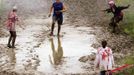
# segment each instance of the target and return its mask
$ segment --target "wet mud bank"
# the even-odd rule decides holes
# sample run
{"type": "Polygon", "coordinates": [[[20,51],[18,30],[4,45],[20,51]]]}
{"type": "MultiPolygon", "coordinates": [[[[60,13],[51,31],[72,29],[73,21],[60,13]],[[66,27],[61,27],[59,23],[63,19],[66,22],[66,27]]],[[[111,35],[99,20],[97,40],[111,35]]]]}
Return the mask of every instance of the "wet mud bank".
{"type": "MultiPolygon", "coordinates": [[[[7,42],[8,38],[6,36],[0,39],[1,47],[1,55],[2,55],[0,59],[2,64],[0,64],[1,66],[1,74],[4,75],[50,75],[57,75],[55,74],[62,75],[80,74],[82,75],[91,74],[95,73],[93,67],[93,62],[88,63],[79,62],[84,60],[78,59],[85,55],[88,55],[93,53],[96,51],[91,45],[96,42],[95,37],[95,35],[93,34],[88,35],[89,33],[87,32],[94,32],[94,29],[90,27],[80,27],[70,26],[70,24],[64,23],[63,27],[62,25],[62,30],[61,35],[62,36],[58,37],[56,35],[53,37],[48,36],[50,28],[50,26],[46,26],[50,24],[49,21],[51,21],[51,18],[46,19],[40,18],[29,18],[24,21],[27,26],[26,26],[24,30],[18,30],[18,36],[16,42],[16,48],[14,49],[10,49],[6,47],[7,42]],[[90,68],[90,72],[89,70],[90,68]]],[[[56,27],[54,35],[57,31],[57,27],[56,27]]]]}
{"type": "MultiPolygon", "coordinates": [[[[49,32],[50,32],[51,22],[51,18],[45,17],[41,15],[38,15],[38,17],[35,15],[31,15],[31,16],[24,19],[23,21],[23,25],[25,29],[23,31],[21,28],[17,27],[17,34],[18,34],[16,42],[16,48],[14,49],[10,49],[6,47],[7,42],[8,38],[9,35],[1,37],[0,41],[1,45],[1,55],[2,55],[0,58],[1,62],[0,67],[1,65],[1,70],[0,74],[5,75],[58,75],[67,75],[76,74],[86,75],[95,73],[93,69],[93,62],[89,63],[87,63],[79,62],[82,60],[78,59],[82,57],[82,56],[91,54],[95,52],[96,50],[92,47],[90,46],[97,40],[93,39],[95,38],[95,35],[93,34],[87,35],[90,33],[94,32],[94,29],[91,27],[77,27],[74,25],[70,23],[69,22],[67,17],[66,19],[67,13],[65,16],[65,21],[62,27],[61,37],[57,37],[56,35],[53,37],[48,36],[49,32]],[[90,67],[90,72],[89,70],[90,67]]],[[[56,26],[54,35],[57,31],[57,24],[56,26]]],[[[6,31],[7,33],[8,35],[8,31],[6,31]]],[[[46,11],[44,14],[47,13],[46,11]]],[[[34,1],[36,0],[32,0],[34,1]]]]}
{"type": "MultiPolygon", "coordinates": [[[[18,27],[17,34],[18,34],[16,42],[16,49],[10,49],[6,47],[7,41],[5,40],[8,40],[8,35],[6,36],[1,37],[0,42],[0,75],[95,75],[99,72],[95,70],[94,69],[94,62],[96,49],[100,46],[100,42],[105,38],[108,42],[108,46],[109,46],[113,49],[115,56],[116,60],[121,59],[124,57],[123,53],[132,53],[132,47],[133,40],[129,37],[123,34],[113,34],[109,31],[108,24],[108,20],[105,14],[101,12],[100,13],[100,9],[104,9],[106,4],[105,0],[64,0],[64,1],[68,8],[68,10],[65,14],[64,18],[65,18],[64,24],[62,25],[61,36],[59,37],[58,38],[56,34],[53,38],[48,35],[50,31],[51,25],[51,18],[47,18],[47,11],[50,5],[49,5],[51,2],[47,0],[39,0],[40,1],[35,0],[31,0],[31,3],[26,3],[26,8],[28,7],[29,9],[24,10],[26,14],[27,13],[35,13],[37,14],[35,15],[31,15],[27,17],[23,20],[25,29],[23,30],[18,27]],[[38,8],[37,6],[35,9],[39,8],[40,12],[36,12],[37,10],[33,11],[32,8],[39,5],[36,4],[40,4],[38,8]],[[26,12],[30,9],[31,9],[32,12],[26,12]],[[42,9],[47,9],[47,10],[42,11],[44,10],[42,9]],[[45,1],[45,5],[44,6],[44,1],[45,1]],[[27,5],[31,5],[30,7],[27,5]]],[[[28,1],[27,0],[23,0],[21,5],[19,1],[15,2],[20,6],[24,4],[28,1]]],[[[55,34],[57,33],[57,24],[56,26],[54,35],[55,34]]],[[[27,15],[23,15],[23,13],[19,13],[19,14],[24,16],[25,17],[27,15]]],[[[14,4],[9,4],[10,7],[14,4]]],[[[4,0],[7,1],[9,0],[4,0]]]]}
{"type": "MultiPolygon", "coordinates": [[[[90,34],[88,35],[93,34],[94,34],[96,38],[97,42],[93,44],[92,43],[92,47],[94,47],[96,49],[101,46],[101,41],[105,39],[106,40],[108,41],[108,46],[112,48],[116,62],[118,62],[123,58],[126,56],[133,55],[134,49],[134,42],[133,38],[132,38],[128,35],[127,34],[122,32],[122,28],[120,28],[120,30],[115,33],[115,34],[111,32],[112,28],[109,25],[110,20],[111,16],[108,16],[107,13],[102,12],[102,10],[106,9],[107,7],[108,9],[108,3],[107,5],[106,0],[95,0],[91,1],[87,0],[82,1],[82,0],[77,1],[75,0],[65,0],[65,1],[67,4],[70,10],[69,9],[68,16],[66,17],[70,18],[67,20],[69,20],[71,24],[76,25],[74,26],[79,27],[83,26],[86,27],[90,27],[94,28],[95,32],[88,33],[90,34]],[[76,8],[78,9],[75,9],[76,8]],[[69,16],[70,15],[72,16],[69,16]]],[[[119,24],[122,25],[122,23],[119,24]]],[[[85,57],[87,57],[86,55],[85,57]]]]}

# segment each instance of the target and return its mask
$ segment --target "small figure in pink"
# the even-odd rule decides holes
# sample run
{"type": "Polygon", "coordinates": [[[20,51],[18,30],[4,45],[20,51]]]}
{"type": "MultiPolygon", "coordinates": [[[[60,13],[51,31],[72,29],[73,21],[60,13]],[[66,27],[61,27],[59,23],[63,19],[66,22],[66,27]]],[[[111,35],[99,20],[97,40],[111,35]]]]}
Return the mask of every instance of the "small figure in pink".
{"type": "Polygon", "coordinates": [[[10,35],[7,46],[10,48],[15,48],[16,32],[15,25],[16,25],[16,21],[18,21],[17,11],[17,7],[15,6],[14,6],[12,11],[9,13],[7,22],[6,23],[8,31],[9,29],[10,35]]]}

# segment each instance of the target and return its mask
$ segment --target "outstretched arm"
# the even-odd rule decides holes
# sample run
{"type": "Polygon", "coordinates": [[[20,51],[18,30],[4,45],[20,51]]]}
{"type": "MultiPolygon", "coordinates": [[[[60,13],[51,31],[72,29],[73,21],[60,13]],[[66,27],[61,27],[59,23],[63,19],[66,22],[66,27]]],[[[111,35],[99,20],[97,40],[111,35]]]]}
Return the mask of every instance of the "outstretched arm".
{"type": "Polygon", "coordinates": [[[108,9],[102,10],[103,11],[109,13],[113,12],[112,11],[109,7],[108,9]]]}
{"type": "Polygon", "coordinates": [[[126,9],[130,7],[130,5],[126,6],[122,6],[118,7],[121,11],[122,10],[126,9]]]}

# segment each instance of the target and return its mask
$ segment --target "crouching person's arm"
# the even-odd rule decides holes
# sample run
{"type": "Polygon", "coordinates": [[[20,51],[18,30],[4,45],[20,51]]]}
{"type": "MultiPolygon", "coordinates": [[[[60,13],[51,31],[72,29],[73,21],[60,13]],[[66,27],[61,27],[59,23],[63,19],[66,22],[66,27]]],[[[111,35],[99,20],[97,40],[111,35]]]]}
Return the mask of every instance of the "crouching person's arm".
{"type": "Polygon", "coordinates": [[[126,5],[128,6],[120,6],[119,9],[122,10],[126,9],[130,7],[130,5],[126,5]]]}

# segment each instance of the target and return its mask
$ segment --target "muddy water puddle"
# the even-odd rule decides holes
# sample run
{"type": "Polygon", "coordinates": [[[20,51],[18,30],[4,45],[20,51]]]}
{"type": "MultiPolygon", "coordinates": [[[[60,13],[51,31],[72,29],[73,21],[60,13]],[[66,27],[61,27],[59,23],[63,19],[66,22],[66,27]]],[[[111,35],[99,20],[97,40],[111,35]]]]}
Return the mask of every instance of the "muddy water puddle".
{"type": "Polygon", "coordinates": [[[18,72],[40,72],[42,75],[47,74],[70,74],[77,74],[86,73],[91,72],[83,68],[85,66],[90,66],[90,64],[88,63],[84,63],[79,61],[79,58],[86,55],[90,55],[93,52],[95,52],[95,49],[92,47],[91,46],[95,41],[95,37],[93,34],[89,35],[88,36],[88,32],[91,32],[95,30],[89,27],[76,27],[67,25],[67,24],[62,26],[62,30],[61,35],[63,35],[59,37],[55,36],[51,37],[46,37],[48,36],[48,32],[47,32],[49,28],[44,25],[47,25],[46,21],[51,20],[49,19],[45,19],[47,20],[41,19],[33,19],[32,20],[28,20],[26,21],[28,25],[26,26],[25,30],[19,31],[18,32],[18,36],[16,42],[16,49],[9,49],[6,47],[7,37],[1,39],[0,42],[2,44],[4,44],[6,50],[5,54],[0,60],[4,59],[6,61],[7,58],[9,62],[4,63],[7,64],[9,64],[10,63],[9,68],[5,66],[1,69],[5,70],[9,69],[18,72]],[[35,20],[34,23],[32,21],[35,20]]]}
{"type": "Polygon", "coordinates": [[[62,31],[67,33],[62,36],[64,37],[51,37],[44,41],[44,45],[43,43],[36,51],[38,51],[37,54],[41,56],[39,57],[41,61],[39,62],[41,63],[39,67],[38,68],[38,69],[43,71],[44,72],[49,73],[53,72],[62,73],[85,73],[85,72],[82,68],[84,64],[80,62],[79,63],[79,58],[85,55],[88,55],[95,51],[92,47],[89,46],[96,40],[93,39],[94,35],[88,35],[83,32],[81,33],[77,28],[69,27],[62,27],[65,29],[62,31]],[[82,34],[79,34],[80,33],[82,34]],[[46,64],[43,64],[44,63],[46,64]],[[49,65],[46,65],[47,64],[49,65]]]}

